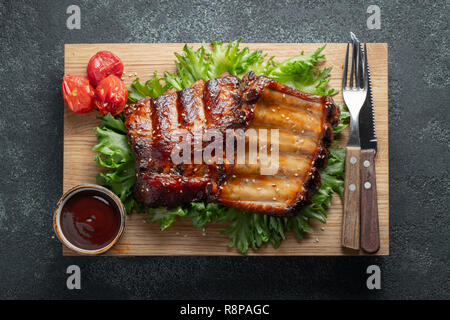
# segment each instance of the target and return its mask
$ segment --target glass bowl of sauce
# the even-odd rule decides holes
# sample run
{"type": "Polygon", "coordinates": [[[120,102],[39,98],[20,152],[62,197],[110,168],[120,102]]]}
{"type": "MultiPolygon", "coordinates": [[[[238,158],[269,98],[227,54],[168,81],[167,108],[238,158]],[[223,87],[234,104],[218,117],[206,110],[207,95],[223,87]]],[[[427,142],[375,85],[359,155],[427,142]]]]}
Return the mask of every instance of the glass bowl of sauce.
{"type": "Polygon", "coordinates": [[[92,184],[85,184],[76,186],[67,191],[61,198],[55,211],[53,224],[56,233],[61,242],[69,248],[81,254],[99,254],[107,251],[119,240],[124,230],[126,219],[126,211],[120,199],[111,191],[101,186],[92,184]]]}

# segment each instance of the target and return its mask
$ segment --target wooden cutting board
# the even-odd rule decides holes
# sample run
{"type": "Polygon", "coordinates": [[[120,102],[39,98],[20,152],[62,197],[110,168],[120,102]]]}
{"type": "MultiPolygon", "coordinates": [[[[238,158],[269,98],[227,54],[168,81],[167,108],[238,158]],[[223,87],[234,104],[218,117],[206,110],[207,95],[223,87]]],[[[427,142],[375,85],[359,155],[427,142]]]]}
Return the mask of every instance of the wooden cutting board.
{"type": "MultiPolygon", "coordinates": [[[[189,219],[181,219],[165,231],[161,232],[158,225],[146,222],[146,214],[130,214],[128,218],[125,232],[119,243],[105,254],[117,256],[154,255],[241,255],[236,249],[228,247],[229,237],[219,234],[223,227],[219,224],[207,226],[205,230],[195,228],[189,219]]],[[[174,56],[172,52],[180,52],[184,44],[164,44],[65,44],[65,73],[85,75],[87,63],[92,55],[101,50],[110,50],[122,58],[125,68],[124,80],[127,86],[137,77],[144,81],[153,76],[155,70],[160,76],[165,71],[175,72],[174,56]]],[[[368,43],[368,59],[371,69],[375,110],[376,131],[379,141],[379,147],[376,159],[376,167],[381,246],[378,255],[389,255],[389,217],[388,140],[388,47],[386,43],[368,43]]],[[[73,114],[64,106],[64,154],[63,187],[64,191],[77,184],[96,182],[96,176],[101,169],[95,163],[92,148],[96,143],[94,129],[99,123],[96,117],[100,115],[96,112],[85,114],[73,114]]],[[[270,245],[255,252],[249,249],[248,255],[360,255],[364,253],[341,248],[340,238],[341,232],[342,204],[340,198],[335,195],[332,200],[332,205],[328,210],[327,225],[316,221],[311,221],[314,232],[305,236],[304,240],[298,242],[293,234],[288,233],[287,238],[277,250],[270,245]]],[[[308,54],[324,44],[317,43],[296,44],[292,43],[250,43],[240,45],[256,49],[261,49],[270,56],[275,56],[278,62],[297,55],[302,51],[308,54]]],[[[328,44],[323,52],[327,60],[322,66],[333,66],[330,84],[333,88],[340,89],[342,67],[346,44],[328,44]]],[[[348,132],[344,132],[340,140],[340,145],[345,145],[348,132]]],[[[75,253],[63,246],[63,255],[74,255],[75,253]]],[[[333,97],[337,103],[343,102],[341,93],[333,97]]],[[[200,44],[192,44],[196,49],[200,44]]]]}

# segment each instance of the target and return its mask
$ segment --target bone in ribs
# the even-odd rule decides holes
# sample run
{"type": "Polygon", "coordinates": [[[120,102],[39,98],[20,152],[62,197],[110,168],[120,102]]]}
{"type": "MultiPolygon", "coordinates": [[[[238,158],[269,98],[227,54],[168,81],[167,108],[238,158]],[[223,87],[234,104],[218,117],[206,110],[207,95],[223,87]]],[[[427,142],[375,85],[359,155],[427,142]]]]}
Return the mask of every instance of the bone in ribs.
{"type": "Polygon", "coordinates": [[[173,207],[195,201],[210,201],[252,212],[279,215],[294,215],[302,205],[311,203],[311,192],[321,186],[319,168],[327,165],[328,150],[333,138],[332,126],[338,123],[339,110],[330,97],[312,95],[293,89],[264,76],[256,76],[251,72],[242,79],[227,74],[208,81],[197,81],[190,88],[179,91],[171,90],[157,98],[145,98],[128,107],[125,112],[129,140],[135,159],[136,180],[134,194],[136,200],[150,207],[173,207]],[[201,131],[215,129],[224,135],[227,129],[279,129],[279,140],[278,144],[279,152],[279,171],[271,176],[260,175],[260,164],[232,164],[227,160],[226,151],[220,163],[184,164],[175,165],[170,156],[174,147],[174,136],[187,132],[192,136],[201,131]]]}

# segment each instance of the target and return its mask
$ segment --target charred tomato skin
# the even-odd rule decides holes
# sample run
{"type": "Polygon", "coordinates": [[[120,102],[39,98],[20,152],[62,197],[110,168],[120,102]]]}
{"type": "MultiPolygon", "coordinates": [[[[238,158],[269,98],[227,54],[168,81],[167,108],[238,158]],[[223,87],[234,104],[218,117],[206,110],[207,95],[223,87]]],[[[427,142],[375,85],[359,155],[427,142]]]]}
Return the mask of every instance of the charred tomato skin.
{"type": "Polygon", "coordinates": [[[72,75],[68,74],[63,77],[62,86],[62,93],[64,101],[66,102],[70,110],[75,113],[86,113],[94,109],[94,105],[95,91],[91,85],[88,78],[84,76],[78,75],[72,75]]]}
{"type": "Polygon", "coordinates": [[[127,102],[128,94],[127,88],[121,79],[114,75],[111,75],[100,81],[100,82],[96,88],[95,93],[95,106],[101,113],[106,114],[109,112],[113,115],[117,115],[123,111],[127,102]]]}
{"type": "Polygon", "coordinates": [[[113,53],[109,51],[99,51],[93,56],[91,58],[87,66],[87,74],[92,85],[95,87],[104,79],[110,75],[114,75],[120,78],[122,76],[124,68],[123,64],[120,58],[113,53]]]}

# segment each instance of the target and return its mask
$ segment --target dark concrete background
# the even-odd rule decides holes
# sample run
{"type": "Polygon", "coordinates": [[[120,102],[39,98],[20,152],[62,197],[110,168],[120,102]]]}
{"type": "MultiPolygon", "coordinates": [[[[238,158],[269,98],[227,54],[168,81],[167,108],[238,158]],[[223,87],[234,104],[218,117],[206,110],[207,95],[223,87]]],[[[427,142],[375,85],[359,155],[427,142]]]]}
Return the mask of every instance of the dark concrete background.
{"type": "Polygon", "coordinates": [[[267,1],[259,3],[252,1],[173,1],[167,2],[145,1],[9,1],[1,0],[0,5],[0,74],[0,151],[0,298],[150,298],[154,299],[189,298],[307,299],[324,298],[450,298],[450,214],[450,127],[449,108],[450,92],[449,1],[267,1]],[[154,257],[118,258],[61,257],[61,244],[55,239],[51,223],[52,211],[62,191],[62,164],[63,102],[59,91],[63,70],[63,49],[65,43],[113,42],[192,42],[235,39],[242,36],[244,42],[345,42],[351,29],[365,42],[389,42],[390,214],[391,255],[387,257],[154,257]],[[365,270],[370,263],[380,265],[382,272],[382,290],[367,291],[365,270]],[[82,290],[67,291],[65,269],[70,264],[80,265],[82,272],[82,290]],[[66,8],[71,4],[79,5],[82,12],[82,30],[68,30],[66,8]],[[375,3],[381,7],[381,30],[368,30],[366,7],[375,3]]]}

